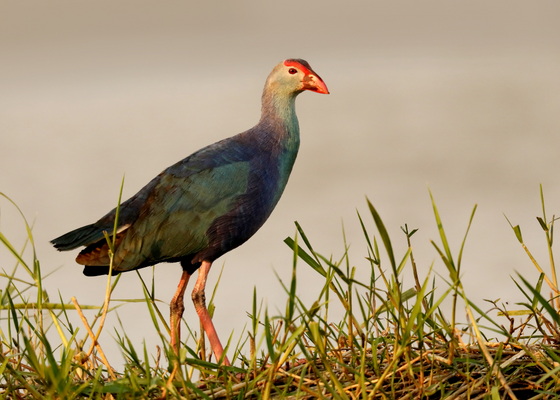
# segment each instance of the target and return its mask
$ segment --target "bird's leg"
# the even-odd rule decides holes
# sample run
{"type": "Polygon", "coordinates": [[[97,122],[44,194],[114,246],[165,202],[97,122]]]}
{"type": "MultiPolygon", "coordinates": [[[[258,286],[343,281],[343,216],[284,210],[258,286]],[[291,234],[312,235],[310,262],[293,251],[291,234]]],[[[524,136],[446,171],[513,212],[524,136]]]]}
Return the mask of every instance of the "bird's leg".
{"type": "MultiPolygon", "coordinates": [[[[211,262],[203,261],[199,270],[198,278],[192,293],[192,298],[195,308],[205,332],[206,332],[217,362],[221,359],[223,353],[223,349],[205,304],[205,289],[207,277],[211,266],[211,262]]],[[[227,355],[222,362],[226,365],[230,365],[227,355]]]]}
{"type": "Polygon", "coordinates": [[[171,344],[177,356],[179,356],[180,338],[180,323],[185,308],[183,298],[189,279],[191,275],[184,270],[177,290],[170,304],[171,344]]]}
{"type": "MultiPolygon", "coordinates": [[[[184,305],[184,295],[189,279],[191,275],[184,270],[176,292],[170,304],[170,313],[171,345],[177,357],[175,361],[173,370],[168,380],[167,385],[170,386],[179,367],[180,328],[180,323],[185,308],[184,305]]],[[[163,388],[162,398],[167,398],[167,388],[163,388]]]]}

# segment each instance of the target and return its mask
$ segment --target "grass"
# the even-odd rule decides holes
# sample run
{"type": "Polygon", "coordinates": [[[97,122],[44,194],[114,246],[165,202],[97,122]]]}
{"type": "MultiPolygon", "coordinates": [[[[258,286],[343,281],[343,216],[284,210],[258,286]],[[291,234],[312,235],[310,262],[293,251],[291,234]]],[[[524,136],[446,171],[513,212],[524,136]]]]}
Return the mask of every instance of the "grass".
{"type": "Polygon", "coordinates": [[[217,365],[208,355],[203,336],[192,330],[177,360],[169,344],[167,313],[153,296],[155,283],[148,284],[140,277],[152,323],[161,338],[161,347],[150,349],[131,342],[124,330],[115,334],[126,364],[118,372],[110,366],[97,339],[103,332],[103,321],[110,309],[111,294],[120,278],[108,276],[106,301],[100,306],[80,306],[76,299],[51,301],[47,289],[48,277],[41,274],[41,265],[35,256],[32,229],[21,214],[29,236],[20,251],[0,232],[0,241],[14,257],[14,268],[2,266],[0,368],[0,396],[7,399],[40,398],[80,399],[185,398],[267,399],[290,398],[353,399],[558,399],[560,390],[560,353],[559,349],[560,303],[553,251],[554,217],[547,220],[541,187],[542,215],[537,218],[543,230],[549,252],[550,274],[538,264],[524,243],[520,227],[510,224],[514,235],[540,273],[539,279],[533,284],[520,276],[514,281],[526,300],[515,310],[507,310],[495,302],[495,307],[510,324],[506,327],[470,301],[461,284],[461,263],[468,232],[476,210],[474,206],[458,255],[451,252],[441,217],[432,196],[433,210],[440,237],[431,243],[448,271],[444,294],[437,295],[431,267],[426,277],[419,276],[411,245],[416,231],[401,227],[408,247],[404,254],[394,255],[393,242],[374,206],[368,201],[369,215],[359,218],[367,244],[365,258],[352,262],[347,251],[338,259],[328,258],[316,252],[302,228],[296,222],[297,234],[284,240],[293,252],[292,276],[290,282],[280,282],[286,293],[286,310],[280,315],[271,315],[259,300],[255,287],[248,331],[236,341],[231,337],[226,346],[234,366],[217,365]],[[316,272],[322,291],[310,305],[298,298],[297,269],[303,266],[316,272]],[[363,282],[355,279],[356,266],[370,269],[369,279],[363,282]],[[343,307],[344,315],[340,320],[331,320],[332,308],[337,302],[343,307]],[[88,322],[82,311],[85,307],[99,310],[93,320],[88,322]],[[73,326],[69,313],[79,313],[83,328],[73,326]],[[403,276],[411,269],[415,280],[410,287],[405,286],[403,276]],[[452,303],[451,316],[446,316],[440,307],[445,300],[452,303]],[[457,312],[467,312],[469,323],[458,323],[457,312]],[[169,379],[175,362],[180,364],[173,380],[169,379]],[[500,341],[486,339],[489,335],[504,338],[500,341]]]}

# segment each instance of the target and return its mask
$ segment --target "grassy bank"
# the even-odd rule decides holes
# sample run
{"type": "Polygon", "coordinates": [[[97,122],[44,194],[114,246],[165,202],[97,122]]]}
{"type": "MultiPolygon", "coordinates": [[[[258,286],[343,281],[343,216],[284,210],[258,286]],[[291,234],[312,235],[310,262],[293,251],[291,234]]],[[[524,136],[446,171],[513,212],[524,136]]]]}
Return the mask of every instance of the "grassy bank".
{"type": "MultiPolygon", "coordinates": [[[[431,243],[447,270],[447,287],[442,295],[436,295],[433,273],[419,277],[411,245],[416,231],[403,226],[403,237],[390,238],[380,216],[368,201],[369,214],[359,216],[368,246],[365,259],[351,260],[347,252],[337,261],[317,253],[299,225],[295,237],[284,240],[293,252],[292,280],[283,284],[286,294],[286,309],[279,315],[273,315],[261,304],[255,288],[248,331],[236,342],[230,339],[227,352],[234,366],[217,365],[209,355],[203,336],[191,326],[191,335],[178,359],[169,346],[168,310],[154,298],[153,283],[141,281],[152,324],[161,337],[161,345],[152,350],[131,342],[124,331],[116,334],[125,362],[121,370],[113,369],[96,340],[104,331],[105,316],[112,311],[111,294],[121,275],[108,279],[105,303],[97,306],[80,306],[79,299],[53,299],[51,282],[41,274],[41,266],[33,251],[23,253],[26,247],[34,247],[32,231],[22,215],[28,234],[27,242],[18,249],[0,231],[0,241],[14,257],[14,266],[1,265],[1,291],[0,394],[5,398],[100,398],[104,399],[153,398],[323,398],[346,399],[558,399],[560,388],[559,314],[560,304],[552,246],[554,219],[547,219],[542,192],[542,215],[538,217],[550,256],[550,265],[545,268],[537,263],[524,245],[520,227],[512,225],[512,240],[517,239],[541,274],[537,282],[528,282],[520,275],[514,280],[526,300],[514,311],[495,306],[510,324],[498,322],[470,301],[460,279],[463,250],[476,209],[472,212],[459,253],[452,254],[436,204],[432,202],[440,240],[431,243]],[[316,285],[323,285],[318,297],[309,305],[298,298],[297,268],[312,268],[317,274],[316,285]],[[345,311],[343,318],[333,321],[328,310],[339,302],[345,311]],[[403,254],[393,254],[393,240],[406,240],[409,249],[403,254]],[[370,270],[369,280],[355,280],[356,263],[370,270]],[[88,321],[81,311],[86,308],[98,308],[96,316],[88,321]],[[79,313],[83,325],[77,327],[70,322],[69,313],[79,313]],[[469,324],[458,324],[457,313],[467,312],[469,324]],[[444,300],[452,304],[450,315],[445,315],[440,307],[444,300]],[[411,272],[414,278],[410,287],[404,285],[403,275],[411,272]],[[175,365],[179,366],[173,380],[169,380],[175,365]],[[489,340],[489,336],[505,338],[501,341],[489,340]]],[[[0,193],[5,204],[11,201],[0,193]]]]}

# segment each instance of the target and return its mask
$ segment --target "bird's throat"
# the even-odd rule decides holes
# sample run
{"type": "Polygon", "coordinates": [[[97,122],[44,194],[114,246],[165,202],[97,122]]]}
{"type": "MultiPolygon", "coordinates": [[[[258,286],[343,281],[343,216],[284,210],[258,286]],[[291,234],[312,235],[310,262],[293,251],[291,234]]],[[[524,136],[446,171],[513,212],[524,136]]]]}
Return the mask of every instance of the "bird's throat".
{"type": "Polygon", "coordinates": [[[286,150],[297,153],[299,146],[299,125],[295,109],[295,100],[298,93],[282,94],[275,94],[265,91],[263,95],[261,120],[259,124],[274,137],[274,141],[282,146],[286,150]]]}

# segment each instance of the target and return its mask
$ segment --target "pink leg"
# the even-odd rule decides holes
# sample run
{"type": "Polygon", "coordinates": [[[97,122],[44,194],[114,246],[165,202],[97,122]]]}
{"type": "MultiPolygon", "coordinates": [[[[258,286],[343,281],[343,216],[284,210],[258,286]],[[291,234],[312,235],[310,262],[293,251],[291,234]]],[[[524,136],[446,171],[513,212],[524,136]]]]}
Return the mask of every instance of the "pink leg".
{"type": "MultiPolygon", "coordinates": [[[[192,297],[194,305],[202,325],[207,335],[217,362],[221,359],[223,353],[223,349],[205,304],[205,287],[207,278],[211,265],[211,263],[207,261],[203,261],[199,270],[198,278],[192,293],[192,297]]],[[[230,365],[227,355],[222,362],[226,365],[230,365]]]]}
{"type": "Polygon", "coordinates": [[[185,308],[183,300],[185,291],[191,275],[184,270],[177,290],[170,304],[171,344],[176,354],[179,355],[180,337],[180,324],[183,313],[185,308]]]}

